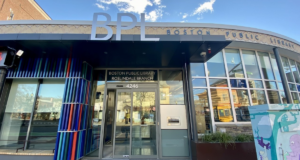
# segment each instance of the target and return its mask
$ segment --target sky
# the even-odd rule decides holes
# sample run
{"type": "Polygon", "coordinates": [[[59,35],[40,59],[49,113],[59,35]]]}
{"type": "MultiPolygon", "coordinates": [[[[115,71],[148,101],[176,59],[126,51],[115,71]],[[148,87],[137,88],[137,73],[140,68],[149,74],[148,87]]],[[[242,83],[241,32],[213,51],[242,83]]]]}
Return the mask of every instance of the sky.
{"type": "MultiPolygon", "coordinates": [[[[53,20],[92,20],[93,16],[93,13],[100,12],[108,13],[112,17],[112,21],[117,21],[117,13],[133,13],[138,17],[138,21],[140,21],[140,13],[145,13],[146,21],[153,22],[170,22],[193,23],[210,23],[236,25],[257,28],[275,32],[289,37],[296,40],[300,43],[300,0],[35,0],[48,14],[53,20]]],[[[106,20],[101,18],[98,20],[106,20]]],[[[123,19],[125,21],[130,19],[123,19]]]]}

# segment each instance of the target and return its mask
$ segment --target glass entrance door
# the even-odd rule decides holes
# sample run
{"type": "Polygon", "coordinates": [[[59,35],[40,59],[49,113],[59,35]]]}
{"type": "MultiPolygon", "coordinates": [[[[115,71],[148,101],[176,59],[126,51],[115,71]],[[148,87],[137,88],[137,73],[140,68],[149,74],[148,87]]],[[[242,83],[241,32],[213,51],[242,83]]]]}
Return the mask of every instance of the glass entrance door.
{"type": "Polygon", "coordinates": [[[118,89],[116,96],[115,124],[114,147],[114,158],[124,158],[133,157],[140,158],[157,157],[156,124],[156,94],[155,90],[151,90],[129,89],[131,90],[118,89]]]}

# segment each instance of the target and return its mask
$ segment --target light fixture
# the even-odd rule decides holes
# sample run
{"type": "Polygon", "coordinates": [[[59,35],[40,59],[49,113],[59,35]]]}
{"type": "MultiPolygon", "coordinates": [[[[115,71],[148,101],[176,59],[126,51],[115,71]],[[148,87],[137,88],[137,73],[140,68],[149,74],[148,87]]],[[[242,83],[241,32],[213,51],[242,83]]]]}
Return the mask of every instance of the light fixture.
{"type": "Polygon", "coordinates": [[[210,55],[211,51],[211,48],[209,46],[208,48],[208,52],[210,55]]]}
{"type": "Polygon", "coordinates": [[[17,50],[19,51],[15,54],[20,57],[23,55],[24,51],[22,50],[17,50]]]}
{"type": "Polygon", "coordinates": [[[141,53],[145,55],[146,53],[145,52],[141,53]]]}
{"type": "Polygon", "coordinates": [[[185,52],[182,52],[182,54],[185,54],[185,52]]]}
{"type": "Polygon", "coordinates": [[[104,54],[108,54],[108,52],[104,52],[104,54]]]}

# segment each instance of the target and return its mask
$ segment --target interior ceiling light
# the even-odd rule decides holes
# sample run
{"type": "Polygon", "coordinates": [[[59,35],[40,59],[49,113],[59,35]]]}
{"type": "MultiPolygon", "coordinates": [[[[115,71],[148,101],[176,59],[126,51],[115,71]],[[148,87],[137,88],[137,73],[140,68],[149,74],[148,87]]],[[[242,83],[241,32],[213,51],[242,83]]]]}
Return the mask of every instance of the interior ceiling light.
{"type": "Polygon", "coordinates": [[[108,52],[104,52],[104,54],[108,54],[108,52]]]}
{"type": "Polygon", "coordinates": [[[141,53],[145,55],[146,53],[145,52],[141,53]]]}
{"type": "Polygon", "coordinates": [[[209,46],[208,48],[208,52],[210,55],[211,51],[211,48],[209,46]]]}
{"type": "Polygon", "coordinates": [[[182,54],[185,54],[185,52],[182,52],[182,54]]]}
{"type": "Polygon", "coordinates": [[[21,57],[24,52],[23,50],[17,50],[19,51],[15,54],[20,57],[21,57]]]}

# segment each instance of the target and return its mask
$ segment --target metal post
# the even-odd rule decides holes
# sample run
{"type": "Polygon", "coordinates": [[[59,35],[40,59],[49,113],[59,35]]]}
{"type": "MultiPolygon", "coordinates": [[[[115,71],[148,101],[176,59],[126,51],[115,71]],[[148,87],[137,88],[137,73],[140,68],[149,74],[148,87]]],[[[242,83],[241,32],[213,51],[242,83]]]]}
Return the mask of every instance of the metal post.
{"type": "Polygon", "coordinates": [[[283,66],[280,55],[279,56],[278,48],[273,48],[273,50],[275,57],[279,70],[280,75],[282,80],[284,91],[286,95],[287,99],[287,103],[292,103],[292,99],[291,97],[289,88],[287,79],[284,71],[283,66]]]}
{"type": "Polygon", "coordinates": [[[6,78],[6,76],[7,70],[3,68],[1,69],[0,70],[0,94],[2,97],[2,92],[6,78]]]}

